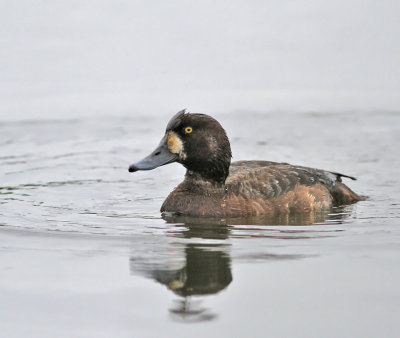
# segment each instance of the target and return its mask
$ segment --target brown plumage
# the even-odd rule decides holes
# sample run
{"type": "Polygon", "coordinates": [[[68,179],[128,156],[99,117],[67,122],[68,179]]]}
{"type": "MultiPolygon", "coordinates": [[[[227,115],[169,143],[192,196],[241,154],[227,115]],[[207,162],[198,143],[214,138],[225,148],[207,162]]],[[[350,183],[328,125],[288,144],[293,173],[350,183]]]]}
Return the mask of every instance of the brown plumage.
{"type": "Polygon", "coordinates": [[[161,212],[171,212],[185,215],[215,217],[237,217],[299,213],[323,210],[335,205],[350,204],[363,199],[341,182],[341,177],[355,178],[341,174],[322,170],[267,161],[241,161],[230,163],[231,153],[229,141],[224,130],[217,121],[207,115],[191,114],[181,111],[171,119],[167,127],[166,134],[157,149],[146,158],[130,167],[129,171],[147,170],[175,161],[184,165],[187,169],[184,181],[170,193],[161,208],[161,212]]]}

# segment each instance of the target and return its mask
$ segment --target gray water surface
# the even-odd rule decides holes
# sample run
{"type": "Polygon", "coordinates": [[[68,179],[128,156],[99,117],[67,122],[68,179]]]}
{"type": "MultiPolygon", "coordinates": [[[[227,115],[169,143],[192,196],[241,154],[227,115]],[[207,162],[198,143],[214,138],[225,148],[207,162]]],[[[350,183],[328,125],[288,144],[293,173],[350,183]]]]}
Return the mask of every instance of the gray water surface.
{"type": "Polygon", "coordinates": [[[242,112],[214,115],[222,124],[231,140],[234,159],[263,159],[321,168],[356,176],[358,181],[345,180],[352,189],[369,198],[354,205],[335,208],[324,213],[273,218],[224,220],[209,220],[190,218],[162,218],[158,210],[166,196],[182,179],[185,169],[174,163],[148,172],[128,173],[128,165],[150,153],[160,140],[169,117],[128,116],[63,120],[26,120],[18,122],[0,122],[0,150],[0,330],[5,337],[69,337],[74,336],[119,337],[202,336],[307,337],[396,337],[399,331],[398,315],[400,311],[400,193],[399,176],[400,114],[378,111],[338,113],[270,113],[242,112]]]}

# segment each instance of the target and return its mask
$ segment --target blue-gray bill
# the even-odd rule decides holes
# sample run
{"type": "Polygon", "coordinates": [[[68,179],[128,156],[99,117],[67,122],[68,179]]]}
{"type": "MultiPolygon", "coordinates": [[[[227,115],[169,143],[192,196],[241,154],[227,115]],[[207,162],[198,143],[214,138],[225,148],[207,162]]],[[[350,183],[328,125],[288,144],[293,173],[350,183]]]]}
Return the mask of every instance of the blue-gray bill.
{"type": "Polygon", "coordinates": [[[173,153],[168,149],[167,142],[167,137],[165,136],[161,141],[159,145],[151,154],[139,161],[129,166],[129,172],[133,172],[141,170],[151,170],[156,168],[176,161],[179,155],[173,153]]]}

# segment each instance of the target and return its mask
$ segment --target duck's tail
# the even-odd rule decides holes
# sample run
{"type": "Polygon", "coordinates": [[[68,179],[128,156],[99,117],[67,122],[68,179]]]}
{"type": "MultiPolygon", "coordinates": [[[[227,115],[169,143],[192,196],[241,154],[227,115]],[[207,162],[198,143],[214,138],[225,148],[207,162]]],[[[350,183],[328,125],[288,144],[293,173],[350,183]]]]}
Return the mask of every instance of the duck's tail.
{"type": "Polygon", "coordinates": [[[350,179],[352,180],[356,180],[358,179],[352,176],[347,175],[336,172],[328,171],[332,174],[334,174],[339,182],[342,182],[341,177],[345,177],[350,179]]]}

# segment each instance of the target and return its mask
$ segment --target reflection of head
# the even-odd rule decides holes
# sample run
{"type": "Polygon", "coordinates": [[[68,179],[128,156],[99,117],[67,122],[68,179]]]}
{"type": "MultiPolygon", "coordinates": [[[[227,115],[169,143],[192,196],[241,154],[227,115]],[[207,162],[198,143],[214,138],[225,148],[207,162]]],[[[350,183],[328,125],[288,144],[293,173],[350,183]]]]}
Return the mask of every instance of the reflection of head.
{"type": "MultiPolygon", "coordinates": [[[[222,290],[228,286],[232,280],[230,261],[230,257],[226,252],[222,251],[220,246],[212,245],[204,245],[200,246],[195,244],[188,244],[185,248],[185,262],[183,266],[178,269],[172,269],[168,266],[165,266],[165,269],[161,268],[151,269],[150,271],[146,271],[146,275],[152,278],[165,286],[176,294],[182,296],[214,294],[222,290]]],[[[134,266],[137,262],[131,257],[131,271],[135,270],[134,266]]]]}
{"type": "MultiPolygon", "coordinates": [[[[186,263],[185,267],[175,272],[175,276],[170,276],[167,287],[175,293],[181,296],[200,295],[211,294],[219,292],[228,286],[232,280],[232,278],[229,255],[221,251],[215,251],[215,247],[212,246],[200,248],[193,245],[188,245],[186,249],[186,263]]],[[[156,278],[156,280],[164,284],[167,282],[156,278]]]]}

